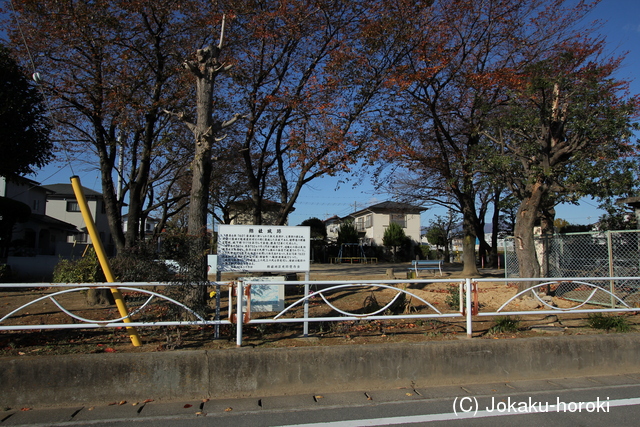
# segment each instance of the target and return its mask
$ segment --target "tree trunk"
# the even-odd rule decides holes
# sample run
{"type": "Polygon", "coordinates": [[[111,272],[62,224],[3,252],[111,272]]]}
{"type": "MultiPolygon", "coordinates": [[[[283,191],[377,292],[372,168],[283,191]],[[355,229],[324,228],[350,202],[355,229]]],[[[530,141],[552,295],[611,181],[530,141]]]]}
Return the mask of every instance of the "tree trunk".
{"type": "Polygon", "coordinates": [[[476,256],[475,247],[476,243],[475,220],[474,222],[475,213],[473,204],[464,203],[463,208],[463,269],[462,274],[466,277],[472,277],[480,275],[476,264],[476,256]]]}
{"type": "MultiPolygon", "coordinates": [[[[145,116],[146,121],[142,144],[143,146],[138,168],[134,169],[129,184],[129,205],[127,221],[128,227],[125,237],[125,246],[128,248],[135,247],[140,240],[144,240],[145,234],[144,225],[142,222],[143,205],[146,195],[146,190],[148,186],[155,130],[157,119],[157,111],[149,111],[145,116]]],[[[160,95],[155,95],[154,100],[158,99],[160,95]]]]}
{"type": "MultiPolygon", "coordinates": [[[[519,274],[520,278],[536,278],[540,277],[540,265],[537,257],[533,232],[536,220],[538,216],[540,206],[545,190],[544,186],[540,183],[536,183],[529,192],[530,196],[523,199],[517,213],[516,221],[514,229],[515,249],[518,262],[519,274]]],[[[518,290],[522,291],[536,284],[538,282],[519,282],[518,290]]]]}
{"type": "MultiPolygon", "coordinates": [[[[212,73],[210,60],[214,59],[205,53],[203,56],[207,61],[204,67],[197,76],[196,93],[197,121],[193,129],[195,140],[195,155],[192,164],[192,185],[190,195],[188,226],[188,234],[194,237],[194,243],[200,250],[194,251],[197,258],[194,262],[196,271],[191,271],[190,278],[195,286],[190,286],[186,298],[187,303],[193,307],[201,306],[206,300],[206,286],[202,285],[207,281],[206,260],[205,253],[207,234],[207,219],[212,166],[212,147],[216,131],[213,127],[213,91],[215,74],[212,73]]],[[[209,55],[216,51],[210,47],[209,55]]]]}
{"type": "Polygon", "coordinates": [[[499,257],[498,248],[498,234],[500,223],[500,199],[501,191],[496,190],[494,194],[494,211],[492,217],[492,226],[491,247],[490,264],[491,268],[498,268],[498,255],[499,257]]]}
{"type": "Polygon", "coordinates": [[[212,170],[211,149],[202,144],[197,146],[195,157],[192,163],[192,179],[191,196],[189,208],[188,229],[188,235],[205,237],[207,233],[207,220],[210,178],[212,170]]]}
{"type": "Polygon", "coordinates": [[[211,179],[212,164],[211,153],[215,132],[213,128],[213,77],[206,67],[197,78],[196,92],[197,100],[197,121],[193,130],[195,138],[195,155],[192,164],[192,184],[190,200],[188,226],[188,233],[193,236],[206,236],[209,195],[209,187],[211,179]]]}
{"type": "Polygon", "coordinates": [[[207,236],[207,220],[212,167],[213,167],[212,152],[213,145],[220,133],[224,128],[233,124],[241,115],[237,115],[232,119],[225,122],[215,121],[213,115],[213,97],[215,80],[219,73],[228,71],[230,66],[220,62],[219,58],[223,42],[224,22],[223,18],[220,42],[217,46],[210,45],[196,52],[195,59],[185,62],[184,66],[196,77],[196,105],[197,119],[195,124],[184,120],[184,116],[177,115],[187,124],[194,134],[195,140],[195,155],[192,164],[192,171],[193,175],[189,209],[188,232],[194,239],[194,266],[189,279],[191,284],[186,301],[194,308],[206,304],[206,294],[207,272],[206,268],[207,236]]]}
{"type": "Polygon", "coordinates": [[[86,296],[86,301],[89,306],[102,305],[100,306],[112,305],[116,303],[113,297],[112,292],[108,289],[88,289],[86,296]]]}
{"type": "Polygon", "coordinates": [[[443,262],[445,263],[449,263],[450,261],[450,253],[449,242],[448,242],[444,245],[443,250],[443,262]]]}
{"type": "MultiPolygon", "coordinates": [[[[115,186],[111,177],[114,165],[105,150],[99,150],[99,158],[102,181],[102,196],[108,223],[117,252],[123,251],[125,245],[125,239],[122,226],[121,213],[116,196],[115,186]]],[[[108,242],[102,242],[106,244],[108,242]]]]}

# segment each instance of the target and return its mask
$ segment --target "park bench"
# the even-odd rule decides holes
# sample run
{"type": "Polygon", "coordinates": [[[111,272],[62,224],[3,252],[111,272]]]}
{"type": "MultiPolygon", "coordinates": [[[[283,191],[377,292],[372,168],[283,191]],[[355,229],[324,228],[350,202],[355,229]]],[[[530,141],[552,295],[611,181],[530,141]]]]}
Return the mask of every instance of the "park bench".
{"type": "Polygon", "coordinates": [[[435,275],[435,269],[439,271],[442,277],[442,268],[443,260],[412,260],[412,267],[409,269],[415,271],[416,278],[419,277],[419,270],[434,270],[435,275]]]}

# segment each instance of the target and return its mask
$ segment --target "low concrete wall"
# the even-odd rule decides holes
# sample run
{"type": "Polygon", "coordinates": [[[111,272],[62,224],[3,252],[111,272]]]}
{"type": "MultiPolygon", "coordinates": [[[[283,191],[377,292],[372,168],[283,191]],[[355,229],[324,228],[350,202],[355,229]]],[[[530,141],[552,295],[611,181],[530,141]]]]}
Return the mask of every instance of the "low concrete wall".
{"type": "Polygon", "coordinates": [[[609,334],[600,335],[501,340],[479,340],[433,341],[415,344],[322,346],[280,349],[263,349],[245,348],[226,350],[6,358],[0,358],[0,403],[6,406],[48,406],[101,403],[124,400],[131,401],[149,399],[161,400],[261,396],[342,391],[371,390],[413,385],[417,388],[449,384],[459,384],[594,375],[608,375],[640,372],[640,334],[609,334]]]}

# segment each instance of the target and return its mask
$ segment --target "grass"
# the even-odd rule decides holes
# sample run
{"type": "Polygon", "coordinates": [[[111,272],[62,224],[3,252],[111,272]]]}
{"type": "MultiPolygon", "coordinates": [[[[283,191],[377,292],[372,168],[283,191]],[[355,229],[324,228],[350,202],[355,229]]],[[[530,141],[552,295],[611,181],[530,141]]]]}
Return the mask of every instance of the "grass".
{"type": "Polygon", "coordinates": [[[509,333],[518,332],[520,325],[520,319],[517,317],[510,317],[506,316],[504,317],[498,317],[494,326],[490,328],[488,332],[492,334],[501,333],[509,333]]]}
{"type": "MultiPolygon", "coordinates": [[[[459,285],[455,284],[450,284],[448,287],[449,294],[445,297],[445,302],[451,309],[460,310],[460,298],[459,285]]],[[[463,299],[465,294],[463,291],[463,299]]]]}
{"type": "Polygon", "coordinates": [[[627,318],[619,315],[605,315],[601,313],[595,313],[589,315],[587,322],[591,328],[609,331],[613,330],[616,332],[628,332],[631,330],[631,326],[627,318]]]}

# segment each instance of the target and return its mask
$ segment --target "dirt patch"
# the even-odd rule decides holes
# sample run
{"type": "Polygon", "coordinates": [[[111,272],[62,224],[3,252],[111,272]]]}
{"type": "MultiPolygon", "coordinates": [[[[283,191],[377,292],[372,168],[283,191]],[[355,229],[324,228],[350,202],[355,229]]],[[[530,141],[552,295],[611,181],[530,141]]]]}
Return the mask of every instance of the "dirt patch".
{"type": "MultiPolygon", "coordinates": [[[[0,331],[0,356],[21,356],[84,353],[170,351],[176,349],[222,349],[235,347],[235,325],[220,325],[216,333],[216,326],[172,326],[137,328],[144,345],[133,347],[126,328],[70,329],[15,331],[0,331]]],[[[263,324],[245,325],[243,329],[243,345],[255,347],[293,347],[365,344],[399,342],[422,342],[432,340],[453,340],[467,337],[464,317],[394,320],[357,320],[309,322],[309,336],[303,337],[302,323],[263,324]]],[[[315,296],[310,300],[309,311],[311,317],[322,318],[342,316],[346,314],[453,314],[458,312],[459,280],[449,274],[449,281],[429,284],[417,284],[410,281],[394,286],[405,291],[398,296],[398,290],[372,286],[361,288],[344,288],[325,293],[327,287],[311,286],[315,296]]],[[[0,292],[0,318],[20,307],[24,307],[0,325],[61,325],[80,323],[80,319],[99,320],[115,319],[119,317],[115,306],[101,307],[89,307],[82,293],[74,292],[56,296],[54,300],[45,297],[61,289],[17,289],[0,292]],[[78,318],[74,318],[61,311],[59,305],[78,318]]],[[[504,339],[552,334],[563,335],[603,333],[587,327],[587,314],[562,314],[557,316],[542,313],[538,315],[518,316],[516,329],[510,330],[497,329],[499,318],[474,316],[473,337],[481,339],[504,339]]],[[[478,284],[477,303],[482,312],[495,311],[517,293],[516,288],[498,281],[478,284]]],[[[154,302],[141,309],[136,320],[176,320],[175,314],[167,304],[154,302]]],[[[142,307],[147,298],[142,294],[124,290],[125,298],[131,311],[142,307]]],[[[302,287],[291,287],[286,294],[287,306],[302,298],[302,287]]],[[[228,318],[228,290],[222,287],[220,317],[228,318]]],[[[549,304],[568,307],[579,303],[560,298],[549,304]]],[[[287,317],[301,317],[303,308],[301,304],[291,309],[287,317]]],[[[523,301],[515,301],[505,308],[513,311],[524,310],[523,301]]],[[[207,316],[213,317],[215,310],[215,297],[209,301],[207,316]]],[[[273,317],[274,313],[253,313],[253,319],[273,317]]],[[[332,276],[330,280],[353,280],[353,276],[332,276]]],[[[627,316],[634,326],[637,322],[637,316],[627,316]]]]}

